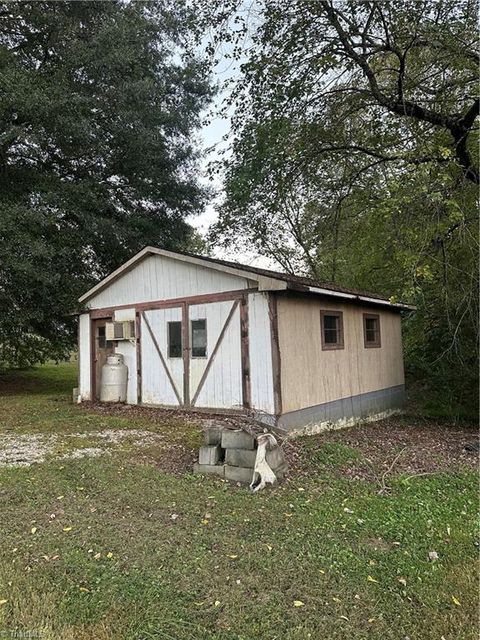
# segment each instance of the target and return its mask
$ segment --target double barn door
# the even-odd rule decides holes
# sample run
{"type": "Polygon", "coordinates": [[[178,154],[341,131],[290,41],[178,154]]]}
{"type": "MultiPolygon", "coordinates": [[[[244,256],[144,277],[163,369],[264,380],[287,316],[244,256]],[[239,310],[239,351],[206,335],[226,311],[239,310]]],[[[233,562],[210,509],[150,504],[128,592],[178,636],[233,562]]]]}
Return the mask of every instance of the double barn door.
{"type": "Polygon", "coordinates": [[[141,311],[141,403],[146,404],[222,408],[239,408],[245,405],[245,382],[242,373],[242,301],[237,299],[201,304],[189,304],[141,311]]]}

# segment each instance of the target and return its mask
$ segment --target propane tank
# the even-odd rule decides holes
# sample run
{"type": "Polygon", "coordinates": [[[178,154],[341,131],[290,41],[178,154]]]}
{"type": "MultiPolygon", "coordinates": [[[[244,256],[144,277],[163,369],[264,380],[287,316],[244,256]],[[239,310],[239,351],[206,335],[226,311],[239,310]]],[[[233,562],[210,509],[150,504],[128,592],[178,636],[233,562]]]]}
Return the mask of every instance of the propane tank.
{"type": "Polygon", "coordinates": [[[128,368],[124,363],[124,356],[120,353],[107,356],[106,364],[103,365],[101,372],[100,399],[101,402],[126,402],[127,393],[128,368]]]}

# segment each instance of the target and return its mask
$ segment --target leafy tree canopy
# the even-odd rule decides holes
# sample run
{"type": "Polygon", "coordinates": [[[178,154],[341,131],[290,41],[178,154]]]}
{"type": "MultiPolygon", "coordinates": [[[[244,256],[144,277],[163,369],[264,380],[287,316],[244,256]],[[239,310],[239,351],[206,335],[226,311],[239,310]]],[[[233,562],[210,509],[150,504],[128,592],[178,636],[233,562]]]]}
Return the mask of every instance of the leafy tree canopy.
{"type": "Polygon", "coordinates": [[[216,40],[242,62],[242,71],[230,99],[235,108],[232,130],[232,154],[223,162],[227,193],[212,237],[229,245],[243,242],[274,259],[289,271],[304,271],[322,280],[332,280],[416,302],[419,310],[405,325],[407,364],[453,410],[473,413],[477,394],[476,341],[478,337],[478,220],[477,197],[478,171],[478,32],[476,23],[477,1],[439,0],[372,1],[344,0],[293,0],[289,3],[271,0],[251,3],[221,2],[205,8],[206,20],[216,23],[216,40]]]}
{"type": "Polygon", "coordinates": [[[200,113],[213,95],[206,65],[192,54],[190,44],[196,25],[191,11],[184,2],[125,2],[113,1],[1,2],[0,12],[0,361],[20,364],[62,354],[72,344],[72,320],[67,314],[75,310],[77,297],[93,283],[148,243],[173,248],[190,246],[198,240],[185,218],[203,208],[205,193],[197,181],[198,151],[194,134],[200,123],[200,113]]]}

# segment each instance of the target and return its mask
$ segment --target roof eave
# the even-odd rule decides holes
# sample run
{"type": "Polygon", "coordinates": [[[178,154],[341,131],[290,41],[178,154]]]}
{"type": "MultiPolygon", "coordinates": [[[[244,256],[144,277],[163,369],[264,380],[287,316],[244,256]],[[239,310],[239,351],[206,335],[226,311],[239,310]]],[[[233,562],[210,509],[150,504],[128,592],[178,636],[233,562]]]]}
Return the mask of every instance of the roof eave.
{"type": "Polygon", "coordinates": [[[416,310],[416,306],[400,302],[392,302],[389,300],[370,297],[366,295],[355,294],[316,287],[307,287],[308,291],[315,294],[341,298],[353,301],[390,307],[389,308],[400,310],[409,310],[413,311],[416,310]]]}

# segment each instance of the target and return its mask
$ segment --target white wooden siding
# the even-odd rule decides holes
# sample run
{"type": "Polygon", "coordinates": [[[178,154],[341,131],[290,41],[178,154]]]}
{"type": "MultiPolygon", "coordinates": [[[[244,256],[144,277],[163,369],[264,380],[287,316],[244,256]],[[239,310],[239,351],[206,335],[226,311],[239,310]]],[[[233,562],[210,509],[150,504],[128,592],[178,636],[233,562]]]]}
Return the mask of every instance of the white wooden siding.
{"type": "Polygon", "coordinates": [[[91,342],[90,319],[89,314],[81,314],[79,317],[79,393],[82,400],[91,400],[91,342]]]}
{"type": "Polygon", "coordinates": [[[233,275],[220,272],[210,268],[186,263],[161,256],[156,255],[147,257],[136,266],[91,299],[88,303],[89,308],[101,308],[159,300],[164,300],[243,289],[248,286],[248,280],[233,275]]]}
{"type": "MultiPolygon", "coordinates": [[[[141,357],[142,367],[141,386],[142,404],[154,404],[178,406],[178,401],[146,324],[142,317],[141,326],[141,357]]],[[[182,321],[182,311],[180,307],[146,311],[145,313],[171,374],[180,397],[183,399],[183,358],[168,358],[167,341],[167,323],[171,321],[182,321]]]]}
{"type": "MultiPolygon", "coordinates": [[[[239,408],[243,405],[242,390],[241,345],[240,324],[240,310],[238,306],[224,335],[214,361],[210,368],[195,405],[199,407],[226,408],[239,408]]],[[[190,306],[189,311],[190,322],[197,319],[206,319],[207,333],[207,358],[190,358],[190,397],[192,401],[200,380],[234,302],[226,301],[190,306]]]]}
{"type": "Polygon", "coordinates": [[[248,300],[250,377],[251,391],[251,405],[253,409],[271,414],[275,413],[274,404],[273,375],[271,341],[271,332],[268,302],[268,294],[258,293],[249,295],[248,300]]]}

